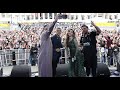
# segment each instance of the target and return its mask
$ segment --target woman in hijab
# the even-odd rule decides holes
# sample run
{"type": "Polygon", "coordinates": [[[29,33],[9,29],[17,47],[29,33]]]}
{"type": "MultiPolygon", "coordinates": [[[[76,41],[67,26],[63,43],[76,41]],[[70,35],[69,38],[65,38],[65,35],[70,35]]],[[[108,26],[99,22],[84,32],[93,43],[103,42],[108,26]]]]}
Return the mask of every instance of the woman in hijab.
{"type": "Polygon", "coordinates": [[[59,16],[60,18],[60,15],[58,15],[50,26],[46,25],[44,26],[40,36],[41,41],[40,39],[40,47],[38,53],[38,67],[39,77],[52,77],[52,44],[50,36],[51,32],[52,32],[55,25],[58,19],[59,16]]]}

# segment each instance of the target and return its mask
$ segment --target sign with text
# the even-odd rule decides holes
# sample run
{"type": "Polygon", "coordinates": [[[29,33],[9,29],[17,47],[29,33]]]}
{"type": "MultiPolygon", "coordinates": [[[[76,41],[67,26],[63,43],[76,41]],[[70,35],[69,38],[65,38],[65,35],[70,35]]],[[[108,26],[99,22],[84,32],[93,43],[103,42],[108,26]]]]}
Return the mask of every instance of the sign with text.
{"type": "Polygon", "coordinates": [[[9,30],[10,28],[10,24],[0,24],[0,29],[5,30],[9,30]]]}
{"type": "Polygon", "coordinates": [[[100,26],[105,27],[103,26],[107,27],[105,26],[112,27],[116,26],[116,23],[94,23],[98,26],[100,26]]]}

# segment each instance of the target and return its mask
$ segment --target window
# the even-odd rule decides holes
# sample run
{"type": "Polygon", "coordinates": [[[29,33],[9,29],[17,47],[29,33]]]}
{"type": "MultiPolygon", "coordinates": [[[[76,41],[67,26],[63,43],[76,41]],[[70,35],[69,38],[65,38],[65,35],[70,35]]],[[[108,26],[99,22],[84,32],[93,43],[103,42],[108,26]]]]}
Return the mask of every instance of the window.
{"type": "Polygon", "coordinates": [[[23,21],[25,17],[23,14],[22,17],[23,21]]]}
{"type": "Polygon", "coordinates": [[[78,19],[78,15],[76,15],[76,21],[78,19]]]}
{"type": "Polygon", "coordinates": [[[43,19],[43,13],[40,13],[40,19],[43,19]]]}
{"type": "Polygon", "coordinates": [[[67,19],[70,19],[70,15],[67,15],[67,19]]]}
{"type": "Polygon", "coordinates": [[[8,16],[10,16],[7,12],[6,14],[6,18],[11,18],[8,16]]]}
{"type": "Polygon", "coordinates": [[[98,13],[98,17],[102,17],[103,15],[103,13],[98,13]]]}
{"type": "Polygon", "coordinates": [[[88,15],[88,19],[90,19],[90,15],[88,15]]]}
{"type": "Polygon", "coordinates": [[[82,20],[85,20],[85,16],[83,15],[81,15],[82,20]]]}
{"type": "Polygon", "coordinates": [[[57,13],[54,13],[54,20],[57,15],[57,13]]]}
{"type": "Polygon", "coordinates": [[[105,19],[108,19],[108,15],[105,15],[105,19]]]}
{"type": "Polygon", "coordinates": [[[48,19],[48,13],[45,13],[45,19],[48,19]]]}
{"type": "Polygon", "coordinates": [[[9,15],[8,18],[11,18],[12,16],[13,15],[9,15]]]}
{"type": "Polygon", "coordinates": [[[52,13],[49,13],[49,18],[52,19],[52,13]]]}
{"type": "Polygon", "coordinates": [[[2,17],[4,18],[5,17],[5,13],[2,13],[2,17]]]}
{"type": "Polygon", "coordinates": [[[72,16],[71,14],[71,20],[75,19],[74,18],[73,14],[72,16]]]}
{"type": "Polygon", "coordinates": [[[110,14],[109,19],[112,20],[112,15],[111,16],[110,14]]]}
{"type": "Polygon", "coordinates": [[[117,19],[118,18],[117,15],[114,15],[114,18],[117,19]]]}
{"type": "Polygon", "coordinates": [[[38,19],[38,13],[35,13],[35,19],[38,19]]]}
{"type": "Polygon", "coordinates": [[[30,20],[30,18],[28,14],[27,16],[27,20],[30,20]]]}
{"type": "Polygon", "coordinates": [[[92,16],[95,17],[97,16],[97,13],[96,13],[92,16]]]}
{"type": "Polygon", "coordinates": [[[34,15],[31,15],[31,20],[35,19],[34,18],[34,15]]]}

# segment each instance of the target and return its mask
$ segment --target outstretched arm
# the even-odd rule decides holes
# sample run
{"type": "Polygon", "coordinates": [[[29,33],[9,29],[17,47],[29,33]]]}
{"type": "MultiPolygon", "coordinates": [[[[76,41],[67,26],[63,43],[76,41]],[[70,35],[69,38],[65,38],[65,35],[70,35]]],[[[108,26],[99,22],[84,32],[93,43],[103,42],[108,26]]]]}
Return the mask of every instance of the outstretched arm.
{"type": "Polygon", "coordinates": [[[91,23],[95,28],[97,30],[97,34],[100,34],[101,33],[101,29],[97,26],[95,25],[93,21],[91,21],[91,23]]]}
{"type": "Polygon", "coordinates": [[[50,26],[48,30],[48,35],[46,36],[49,36],[53,30],[54,27],[60,16],[60,14],[57,16],[56,16],[55,20],[53,22],[50,26]]]}

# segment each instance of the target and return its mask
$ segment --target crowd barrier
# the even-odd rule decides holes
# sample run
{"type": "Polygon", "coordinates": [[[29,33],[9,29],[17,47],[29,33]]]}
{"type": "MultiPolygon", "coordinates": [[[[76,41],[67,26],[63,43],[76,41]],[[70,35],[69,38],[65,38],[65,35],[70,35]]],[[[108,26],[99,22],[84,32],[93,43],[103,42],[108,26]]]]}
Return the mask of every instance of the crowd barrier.
{"type": "MultiPolygon", "coordinates": [[[[60,60],[63,60],[64,59],[65,60],[65,63],[68,63],[69,61],[68,61],[67,52],[65,48],[61,48],[61,57],[60,57],[60,60]],[[64,52],[64,55],[63,55],[63,52],[64,52]]],[[[101,52],[101,47],[97,47],[97,62],[100,62],[103,63],[101,59],[102,59],[102,52],[101,52]]],[[[108,58],[107,58],[107,53],[105,54],[105,59],[106,59],[104,63],[108,65],[108,60],[107,60],[108,58]]],[[[119,48],[119,53],[118,53],[118,63],[120,63],[120,48],[119,48]]],[[[115,63],[113,59],[113,63],[115,63]]],[[[114,58],[113,58],[114,59],[114,58]]]]}
{"type": "Polygon", "coordinates": [[[27,64],[29,63],[29,61],[30,49],[11,49],[13,50],[9,49],[3,49],[5,50],[0,50],[0,64],[1,68],[3,66],[11,66],[12,65],[13,55],[13,51],[15,54],[16,65],[27,64]]]}
{"type": "MultiPolygon", "coordinates": [[[[11,49],[13,50],[9,49],[3,49],[5,50],[0,50],[0,67],[4,66],[2,67],[7,66],[12,66],[13,54],[14,51],[15,53],[15,57],[16,63],[17,65],[21,65],[24,64],[25,65],[30,63],[29,57],[30,55],[30,49],[11,49]]],[[[68,63],[69,61],[67,56],[67,52],[65,48],[61,48],[61,55],[60,60],[63,60],[65,62],[63,63],[68,63]]],[[[97,58],[98,62],[99,62],[103,61],[101,59],[101,47],[97,47],[97,58]]],[[[119,64],[120,62],[120,49],[119,47],[118,61],[119,64]]],[[[106,62],[104,63],[108,64],[107,55],[106,56],[106,62]]]]}

